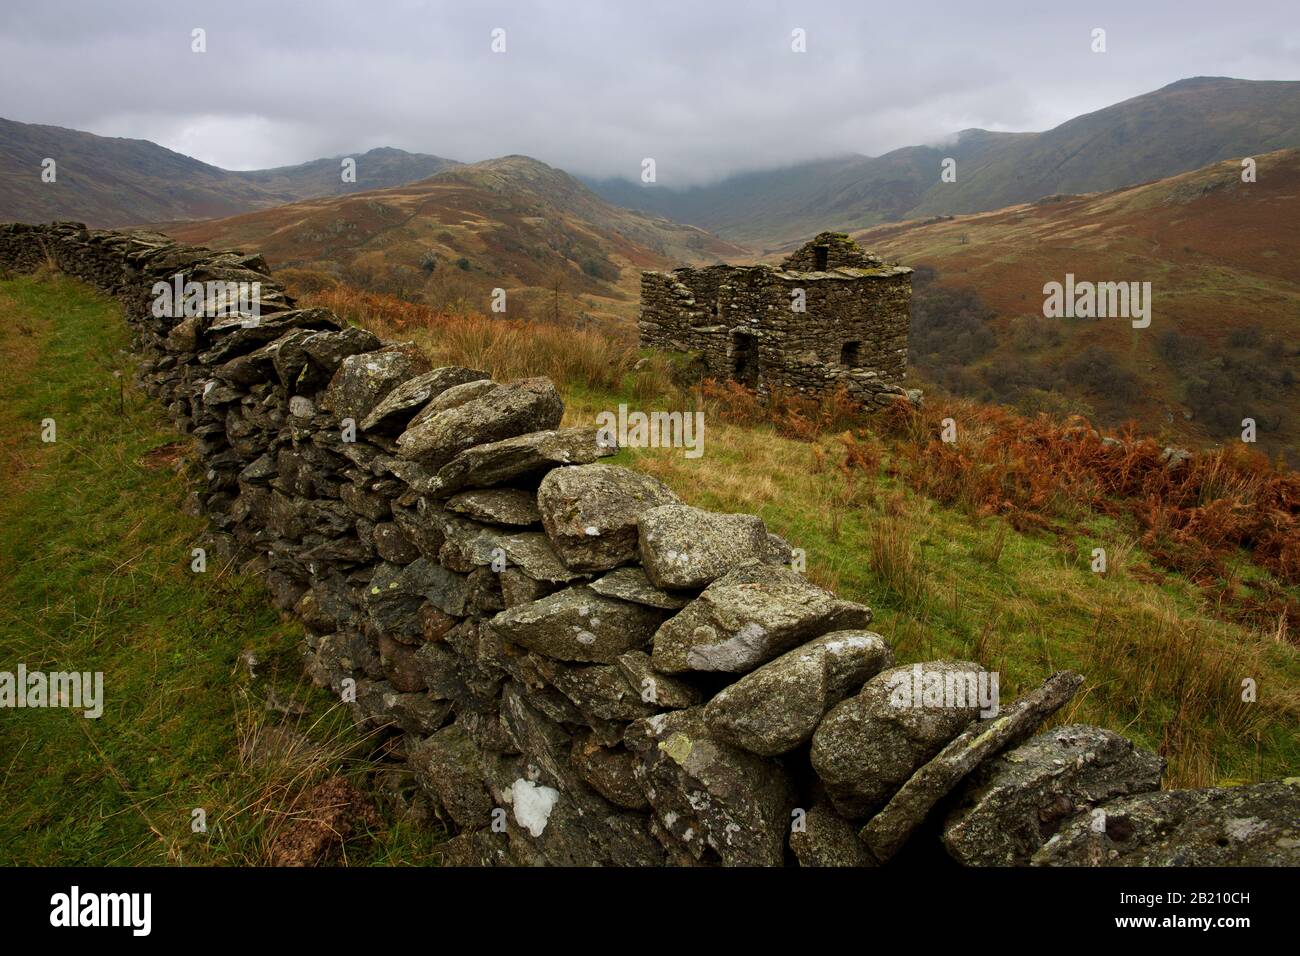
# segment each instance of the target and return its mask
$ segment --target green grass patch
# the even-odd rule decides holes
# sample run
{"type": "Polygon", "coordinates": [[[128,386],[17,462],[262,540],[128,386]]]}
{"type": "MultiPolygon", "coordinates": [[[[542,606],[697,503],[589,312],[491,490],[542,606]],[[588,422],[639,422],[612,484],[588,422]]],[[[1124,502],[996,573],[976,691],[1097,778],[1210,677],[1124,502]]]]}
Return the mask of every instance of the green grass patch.
{"type": "MultiPolygon", "coordinates": [[[[0,282],[0,345],[9,367],[0,379],[0,492],[0,670],[103,672],[103,716],[93,720],[67,709],[13,709],[0,714],[0,863],[41,865],[254,864],[265,862],[271,838],[292,819],[303,792],[328,775],[345,773],[364,787],[374,768],[346,710],[301,677],[301,628],[273,611],[258,580],[210,562],[205,573],[191,572],[191,550],[199,544],[206,522],[185,513],[184,445],[154,400],[132,387],[128,331],[117,305],[73,280],[49,276],[0,282]],[[294,717],[266,707],[272,694],[305,710],[294,717]],[[42,421],[54,419],[56,442],[42,442],[42,421]],[[208,832],[193,832],[194,810],[204,810],[208,832]],[[292,747],[266,748],[272,737],[294,741],[292,747]]],[[[435,862],[440,830],[400,825],[381,808],[385,824],[346,852],[347,862],[435,862]]]]}

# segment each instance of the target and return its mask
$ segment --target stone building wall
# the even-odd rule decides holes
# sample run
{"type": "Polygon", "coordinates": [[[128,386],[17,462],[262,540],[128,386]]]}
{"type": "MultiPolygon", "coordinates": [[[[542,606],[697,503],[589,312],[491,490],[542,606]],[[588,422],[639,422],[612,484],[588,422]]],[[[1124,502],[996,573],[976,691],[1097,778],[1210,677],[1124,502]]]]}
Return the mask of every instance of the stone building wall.
{"type": "Polygon", "coordinates": [[[823,233],[786,259],[780,267],[719,265],[642,274],[639,328],[642,347],[699,354],[709,377],[738,380],[764,396],[776,390],[819,396],[841,388],[866,405],[878,406],[909,397],[901,385],[906,375],[911,269],[885,265],[843,234],[823,233]],[[801,290],[803,312],[793,307],[801,290]]]}
{"type": "MultiPolygon", "coordinates": [[[[651,476],[601,461],[616,452],[593,427],[559,428],[564,403],[545,378],[498,384],[479,369],[431,366],[412,343],[386,342],[322,309],[299,309],[257,255],[187,247],[155,234],[93,231],[73,222],[46,226],[0,225],[0,270],[31,270],[48,261],[120,299],[141,359],[140,384],[193,440],[197,503],[212,525],[202,545],[222,550],[265,579],[272,601],[304,622],[306,670],[384,741],[380,753],[408,770],[412,789],[453,831],[446,858],[456,864],[869,866],[940,848],[963,864],[1300,863],[1300,784],[1283,780],[1227,790],[1158,791],[1163,761],[1107,729],[1076,725],[1039,729],[1080,687],[1080,675],[1059,671],[1014,702],[989,709],[975,699],[976,663],[956,660],[897,666],[887,639],[869,630],[871,610],[811,584],[791,566],[792,549],[754,516],[696,510],[651,476]],[[208,298],[203,315],[156,315],[154,285],[183,280],[261,283],[260,316],[208,298]],[[1125,826],[1113,833],[1093,827],[1094,810],[1123,814],[1125,826]],[[931,698],[935,684],[963,692],[931,698]]],[[[796,280],[756,268],[719,291],[722,311],[796,280]]]]}

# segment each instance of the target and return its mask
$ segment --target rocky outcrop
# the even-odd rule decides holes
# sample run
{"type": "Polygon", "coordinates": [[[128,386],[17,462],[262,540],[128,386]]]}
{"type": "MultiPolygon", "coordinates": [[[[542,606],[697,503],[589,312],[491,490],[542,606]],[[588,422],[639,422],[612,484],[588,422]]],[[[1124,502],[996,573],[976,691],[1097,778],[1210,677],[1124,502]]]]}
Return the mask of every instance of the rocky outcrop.
{"type": "Polygon", "coordinates": [[[1061,728],[1021,742],[1078,687],[1077,675],[1054,675],[1020,701],[1000,710],[971,662],[943,661],[896,667],[886,638],[867,630],[872,611],[815,586],[790,567],[791,549],[756,517],[694,509],[650,476],[600,462],[618,450],[596,428],[559,428],[564,405],[546,379],[498,383],[476,368],[432,367],[413,343],[384,342],[320,309],[298,308],[256,255],[191,248],[151,233],[100,232],[66,224],[0,226],[0,266],[23,271],[50,261],[121,300],[142,360],[140,382],[191,439],[200,477],[191,502],[212,524],[204,542],[264,576],[272,602],[303,620],[307,673],[345,705],[453,834],[443,849],[447,863],[467,865],[871,865],[892,859],[907,842],[937,838],[965,864],[1295,863],[1295,782],[1227,790],[1158,792],[1159,760],[1098,728],[1061,728]],[[157,286],[204,282],[194,312],[159,310],[157,286]],[[230,289],[258,283],[254,307],[230,289]]]}

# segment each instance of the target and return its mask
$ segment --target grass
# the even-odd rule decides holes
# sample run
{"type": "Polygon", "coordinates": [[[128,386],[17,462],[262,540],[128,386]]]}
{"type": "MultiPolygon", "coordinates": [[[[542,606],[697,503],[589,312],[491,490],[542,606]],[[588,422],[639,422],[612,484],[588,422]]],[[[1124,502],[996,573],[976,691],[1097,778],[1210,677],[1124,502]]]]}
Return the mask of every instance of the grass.
{"type": "Polygon", "coordinates": [[[565,387],[567,425],[593,424],[597,414],[627,402],[632,409],[705,410],[705,455],[693,460],[672,449],[623,449],[613,461],[655,474],[691,503],[716,510],[752,512],[806,553],[809,578],[875,610],[875,625],[905,662],[945,656],[972,659],[998,672],[1007,699],[1061,668],[1077,668],[1087,679],[1081,695],[1056,719],[1110,726],[1167,757],[1166,787],[1204,786],[1292,775],[1300,766],[1300,657],[1294,623],[1300,597],[1296,576],[1296,475],[1229,450],[1200,455],[1178,476],[1164,471],[1159,446],[1135,439],[1115,454],[1077,423],[1025,419],[997,409],[957,402],[914,415],[859,421],[838,400],[815,405],[786,398],[764,409],[746,392],[725,384],[686,392],[672,385],[670,359],[610,347],[598,374],[592,371],[590,341],[574,347],[571,330],[516,325],[498,320],[405,313],[393,322],[377,299],[369,325],[381,334],[414,339],[438,362],[473,364],[486,352],[475,343],[511,341],[486,368],[502,378],[543,368],[565,387]],[[962,425],[957,447],[939,444],[937,422],[952,414],[962,425]],[[1241,700],[1247,678],[1260,688],[1255,703],[1241,700]],[[1093,551],[1106,550],[1106,571],[1093,572],[1093,551]]]}
{"type": "Polygon", "coordinates": [[[449,314],[380,294],[367,293],[342,285],[319,290],[308,296],[311,305],[329,308],[345,320],[388,337],[403,337],[436,324],[438,337],[421,339],[433,361],[482,369],[498,379],[507,380],[543,376],[551,378],[561,388],[584,387],[593,384],[609,388],[618,385],[636,354],[631,343],[614,344],[605,334],[551,323],[511,320],[489,320],[481,316],[449,314]]]}
{"type": "MultiPolygon", "coordinates": [[[[346,711],[302,678],[299,624],[280,619],[258,581],[210,561],[205,574],[190,572],[190,554],[206,524],[184,513],[183,444],[155,401],[132,387],[127,328],[116,305],[68,278],[48,276],[0,281],[0,352],[7,362],[0,397],[0,670],[103,672],[105,705],[97,720],[66,709],[13,709],[0,716],[0,863],[50,865],[265,864],[276,836],[304,815],[304,798],[321,781],[340,773],[364,787],[371,776],[370,743],[357,734],[346,711]],[[298,716],[267,709],[272,695],[304,713],[298,716]],[[54,418],[57,441],[41,442],[41,421],[54,418]],[[204,810],[207,832],[193,832],[194,810],[204,810]]],[[[383,821],[342,851],[345,862],[436,862],[439,829],[413,830],[383,810],[383,821]]]]}

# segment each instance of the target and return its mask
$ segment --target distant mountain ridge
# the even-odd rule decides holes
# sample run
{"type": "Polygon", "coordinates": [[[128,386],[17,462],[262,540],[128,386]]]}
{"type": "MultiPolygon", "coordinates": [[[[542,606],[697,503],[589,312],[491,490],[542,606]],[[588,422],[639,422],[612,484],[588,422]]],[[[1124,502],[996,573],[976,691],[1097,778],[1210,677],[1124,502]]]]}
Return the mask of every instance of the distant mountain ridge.
{"type": "Polygon", "coordinates": [[[0,118],[0,219],[37,222],[68,218],[99,227],[222,217],[299,200],[386,187],[419,180],[458,164],[452,159],[382,147],[356,155],[356,183],[342,182],[340,156],[266,170],[229,171],[144,140],[110,137],[55,126],[27,124],[0,118]],[[42,164],[47,157],[55,160],[56,179],[53,183],[41,180],[42,164]]]}
{"type": "Polygon", "coordinates": [[[344,155],[320,159],[297,165],[260,170],[235,172],[236,176],[276,193],[286,196],[285,202],[398,186],[421,180],[461,163],[435,155],[412,153],[393,147],[379,147],[360,154],[351,154],[357,165],[356,183],[343,183],[340,173],[344,155]]]}
{"type": "Polygon", "coordinates": [[[853,155],[731,177],[714,185],[679,191],[622,180],[585,180],[591,188],[612,202],[694,224],[737,242],[773,248],[802,239],[825,228],[860,229],[879,223],[927,216],[982,212],[1058,194],[1097,192],[1161,179],[1230,158],[1300,146],[1300,81],[1257,81],[1197,76],[1073,119],[1042,133],[1008,133],[974,129],[962,131],[950,144],[903,147],[877,157],[853,155]],[[940,182],[941,164],[946,157],[956,160],[956,182],[940,182]]]}
{"type": "Polygon", "coordinates": [[[509,316],[540,315],[563,298],[565,310],[592,317],[618,319],[627,327],[636,311],[640,270],[749,257],[748,251],[697,228],[616,206],[599,197],[567,173],[527,156],[513,155],[471,164],[455,165],[418,182],[355,194],[316,198],[217,220],[162,224],[159,228],[185,243],[259,250],[273,266],[333,277],[363,289],[393,293],[453,310],[487,311],[493,288],[510,291],[509,316]]]}

